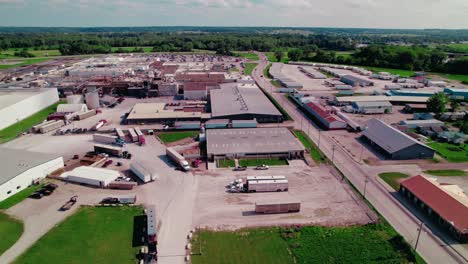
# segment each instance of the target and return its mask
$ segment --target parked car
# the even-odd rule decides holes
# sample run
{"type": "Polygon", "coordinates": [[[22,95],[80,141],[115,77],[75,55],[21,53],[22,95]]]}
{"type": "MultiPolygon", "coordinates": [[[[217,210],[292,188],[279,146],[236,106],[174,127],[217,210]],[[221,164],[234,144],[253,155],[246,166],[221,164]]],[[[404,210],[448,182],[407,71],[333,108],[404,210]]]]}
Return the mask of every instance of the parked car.
{"type": "Polygon", "coordinates": [[[45,189],[54,191],[54,190],[58,188],[58,185],[57,185],[53,183],[49,183],[45,185],[41,188],[45,189]]]}
{"type": "Polygon", "coordinates": [[[247,170],[247,166],[237,166],[232,170],[237,171],[243,171],[247,170]]]}
{"type": "Polygon", "coordinates": [[[262,164],[263,165],[258,165],[256,168],[256,170],[268,170],[269,168],[269,166],[268,165],[262,164]]]}
{"type": "Polygon", "coordinates": [[[33,193],[28,197],[35,199],[40,199],[45,195],[38,191],[33,193]]]}

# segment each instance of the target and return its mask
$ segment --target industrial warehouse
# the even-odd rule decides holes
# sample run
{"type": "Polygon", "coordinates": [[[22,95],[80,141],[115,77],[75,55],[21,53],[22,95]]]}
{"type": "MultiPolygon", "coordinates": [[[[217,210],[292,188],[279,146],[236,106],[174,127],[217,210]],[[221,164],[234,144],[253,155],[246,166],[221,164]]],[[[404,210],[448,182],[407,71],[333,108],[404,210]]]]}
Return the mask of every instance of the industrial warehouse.
{"type": "Polygon", "coordinates": [[[377,119],[372,119],[368,122],[366,130],[364,130],[363,135],[370,141],[373,146],[379,147],[389,158],[398,160],[432,158],[435,152],[434,150],[393,127],[377,119]]]}
{"type": "Polygon", "coordinates": [[[289,159],[298,159],[303,158],[305,149],[302,145],[287,128],[254,128],[250,129],[210,129],[206,131],[207,150],[208,160],[214,160],[228,158],[239,158],[248,157],[252,158],[261,157],[277,157],[289,159]]]}

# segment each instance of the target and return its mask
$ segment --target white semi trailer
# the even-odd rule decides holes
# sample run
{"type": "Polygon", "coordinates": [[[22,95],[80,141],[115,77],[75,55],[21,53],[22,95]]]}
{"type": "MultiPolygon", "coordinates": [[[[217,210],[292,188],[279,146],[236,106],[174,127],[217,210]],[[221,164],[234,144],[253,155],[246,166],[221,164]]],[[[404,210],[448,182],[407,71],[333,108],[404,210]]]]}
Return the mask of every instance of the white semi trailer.
{"type": "Polygon", "coordinates": [[[152,181],[154,181],[157,177],[157,175],[151,171],[148,167],[138,162],[133,162],[130,166],[130,170],[141,180],[145,183],[152,181]]]}
{"type": "Polygon", "coordinates": [[[108,144],[112,144],[116,142],[118,137],[109,135],[101,134],[93,134],[93,139],[95,142],[108,144]]]}
{"type": "Polygon", "coordinates": [[[174,149],[170,147],[166,149],[166,155],[168,156],[181,167],[186,171],[189,171],[190,169],[189,163],[185,160],[185,158],[174,149]]]}
{"type": "Polygon", "coordinates": [[[284,179],[280,179],[282,180],[253,180],[247,181],[244,185],[244,192],[275,192],[288,191],[288,180],[284,179]]]}

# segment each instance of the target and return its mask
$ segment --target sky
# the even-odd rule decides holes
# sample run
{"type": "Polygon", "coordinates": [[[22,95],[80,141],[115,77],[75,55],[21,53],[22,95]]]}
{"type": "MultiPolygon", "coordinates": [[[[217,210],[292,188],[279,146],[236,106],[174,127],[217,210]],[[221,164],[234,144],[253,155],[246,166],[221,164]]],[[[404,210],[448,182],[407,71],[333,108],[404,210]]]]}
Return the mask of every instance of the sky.
{"type": "Polygon", "coordinates": [[[113,26],[248,26],[323,27],[400,28],[439,28],[468,29],[468,0],[171,0],[0,0],[0,26],[55,26],[78,27],[113,26]]]}

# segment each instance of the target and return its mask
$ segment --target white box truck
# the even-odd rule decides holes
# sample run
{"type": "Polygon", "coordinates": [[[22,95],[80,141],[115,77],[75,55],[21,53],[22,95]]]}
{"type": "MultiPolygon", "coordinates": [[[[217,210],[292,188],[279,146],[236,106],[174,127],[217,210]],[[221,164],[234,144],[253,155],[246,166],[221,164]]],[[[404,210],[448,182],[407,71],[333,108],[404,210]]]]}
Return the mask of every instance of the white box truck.
{"type": "Polygon", "coordinates": [[[151,171],[148,167],[148,166],[142,164],[138,162],[132,162],[132,164],[130,166],[130,170],[141,180],[145,183],[152,181],[154,181],[157,177],[157,175],[151,171]]]}
{"type": "Polygon", "coordinates": [[[93,139],[95,142],[108,144],[112,144],[116,142],[118,137],[109,135],[101,134],[93,134],[93,139]]]}
{"type": "Polygon", "coordinates": [[[189,163],[185,160],[185,158],[174,149],[170,147],[166,149],[166,155],[168,156],[181,167],[186,171],[189,171],[190,169],[189,163]]]}

